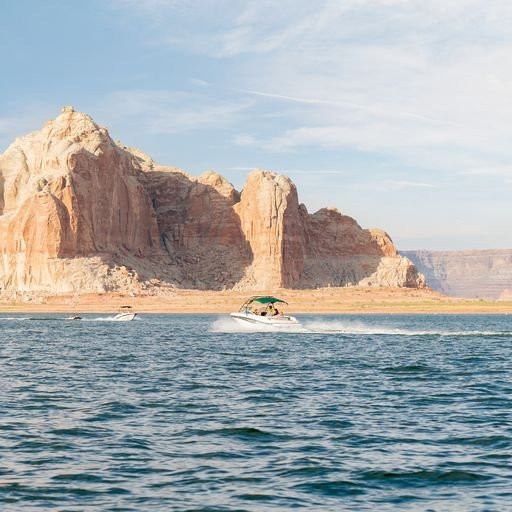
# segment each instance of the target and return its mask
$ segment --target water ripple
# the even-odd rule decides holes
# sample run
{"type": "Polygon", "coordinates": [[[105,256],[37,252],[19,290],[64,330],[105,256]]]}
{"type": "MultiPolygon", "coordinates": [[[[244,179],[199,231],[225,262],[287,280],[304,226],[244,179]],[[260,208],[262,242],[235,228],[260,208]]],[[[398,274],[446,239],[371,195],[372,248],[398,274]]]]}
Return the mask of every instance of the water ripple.
{"type": "Polygon", "coordinates": [[[302,318],[306,329],[294,332],[241,332],[214,316],[144,315],[139,322],[119,323],[88,315],[87,322],[70,322],[47,316],[0,315],[0,509],[8,511],[69,511],[279,511],[300,509],[320,511],[473,510],[508,510],[511,502],[512,400],[512,330],[508,316],[331,316],[302,318]]]}

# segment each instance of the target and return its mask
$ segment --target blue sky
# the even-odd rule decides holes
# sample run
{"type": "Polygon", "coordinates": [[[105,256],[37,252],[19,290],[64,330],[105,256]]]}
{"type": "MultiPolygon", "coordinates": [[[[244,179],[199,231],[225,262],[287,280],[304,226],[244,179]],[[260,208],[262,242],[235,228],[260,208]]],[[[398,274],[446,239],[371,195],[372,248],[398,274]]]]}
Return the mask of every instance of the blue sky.
{"type": "Polygon", "coordinates": [[[0,152],[17,136],[40,128],[45,120],[55,117],[67,103],[92,115],[99,124],[107,127],[114,138],[143,149],[161,164],[178,166],[195,176],[210,168],[222,173],[240,190],[250,168],[265,168],[289,175],[298,187],[300,199],[311,212],[323,206],[335,206],[365,227],[380,227],[388,231],[400,249],[512,248],[512,36],[512,3],[508,0],[316,0],[258,0],[91,0],[80,2],[57,0],[15,0],[0,3],[0,152]]]}

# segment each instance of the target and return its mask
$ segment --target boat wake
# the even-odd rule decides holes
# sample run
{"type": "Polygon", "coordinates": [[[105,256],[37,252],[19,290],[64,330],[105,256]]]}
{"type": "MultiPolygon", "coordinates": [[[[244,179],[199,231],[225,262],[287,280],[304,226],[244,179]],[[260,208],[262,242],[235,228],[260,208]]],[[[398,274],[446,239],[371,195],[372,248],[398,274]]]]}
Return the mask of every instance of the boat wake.
{"type": "Polygon", "coordinates": [[[230,333],[245,332],[272,332],[295,333],[302,333],[309,332],[301,324],[281,325],[277,326],[269,324],[248,323],[244,324],[239,323],[229,317],[224,318],[220,318],[213,322],[210,328],[210,332],[230,333]]]}
{"type": "MultiPolygon", "coordinates": [[[[82,317],[78,319],[67,317],[0,317],[0,321],[20,322],[21,321],[38,321],[42,322],[51,321],[61,321],[78,323],[79,322],[121,322],[126,323],[126,320],[120,319],[115,316],[102,316],[100,317],[82,317]]],[[[139,320],[139,317],[136,317],[132,320],[139,320]]]]}
{"type": "Polygon", "coordinates": [[[303,334],[329,334],[362,335],[407,336],[440,336],[445,337],[449,336],[464,337],[487,336],[512,337],[512,331],[455,330],[419,329],[411,329],[379,325],[370,325],[363,322],[340,321],[311,320],[303,322],[299,325],[291,326],[285,328],[253,324],[241,325],[230,318],[221,318],[213,322],[210,328],[211,332],[237,333],[250,332],[277,332],[303,334]]]}
{"type": "Polygon", "coordinates": [[[372,335],[388,335],[411,336],[512,336],[512,331],[497,331],[465,330],[431,329],[409,329],[405,328],[379,325],[369,325],[362,322],[326,321],[316,321],[315,320],[304,323],[304,327],[310,332],[372,335]]]}

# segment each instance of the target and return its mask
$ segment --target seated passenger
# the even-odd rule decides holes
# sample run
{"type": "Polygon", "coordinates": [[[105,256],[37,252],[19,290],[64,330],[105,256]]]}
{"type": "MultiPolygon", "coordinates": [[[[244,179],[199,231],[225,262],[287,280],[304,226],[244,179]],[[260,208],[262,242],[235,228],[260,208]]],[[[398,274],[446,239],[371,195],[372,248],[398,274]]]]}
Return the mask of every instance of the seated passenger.
{"type": "Polygon", "coordinates": [[[277,315],[277,311],[275,308],[273,303],[270,303],[267,309],[267,316],[273,316],[277,315]]]}

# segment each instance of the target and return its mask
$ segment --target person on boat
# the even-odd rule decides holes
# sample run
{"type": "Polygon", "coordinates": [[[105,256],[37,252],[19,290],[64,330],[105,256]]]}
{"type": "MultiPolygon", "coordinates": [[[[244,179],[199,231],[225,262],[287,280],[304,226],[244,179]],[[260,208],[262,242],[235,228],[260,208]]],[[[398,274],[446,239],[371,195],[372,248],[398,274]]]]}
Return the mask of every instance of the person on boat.
{"type": "Polygon", "coordinates": [[[267,308],[266,316],[275,316],[278,314],[277,310],[274,306],[274,303],[270,303],[267,308]]]}

